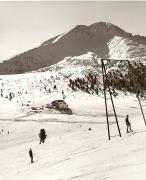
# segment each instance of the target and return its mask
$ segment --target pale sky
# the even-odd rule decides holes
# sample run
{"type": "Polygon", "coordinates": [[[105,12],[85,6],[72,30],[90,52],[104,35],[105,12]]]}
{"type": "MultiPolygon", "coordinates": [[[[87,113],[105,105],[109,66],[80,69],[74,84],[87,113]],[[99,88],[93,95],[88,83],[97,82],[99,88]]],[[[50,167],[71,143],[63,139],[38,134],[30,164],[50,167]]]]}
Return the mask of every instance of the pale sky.
{"type": "Polygon", "coordinates": [[[126,31],[132,33],[146,36],[146,1],[125,1],[121,2],[111,1],[92,1],[75,1],[77,2],[70,1],[68,2],[64,1],[32,2],[21,2],[17,1],[15,2],[0,2],[0,60],[6,59],[11,57],[17,54],[27,50],[39,46],[43,42],[54,36],[62,33],[67,31],[71,29],[75,26],[79,24],[89,25],[96,22],[103,21],[107,21],[112,23],[122,28],[126,31]]]}

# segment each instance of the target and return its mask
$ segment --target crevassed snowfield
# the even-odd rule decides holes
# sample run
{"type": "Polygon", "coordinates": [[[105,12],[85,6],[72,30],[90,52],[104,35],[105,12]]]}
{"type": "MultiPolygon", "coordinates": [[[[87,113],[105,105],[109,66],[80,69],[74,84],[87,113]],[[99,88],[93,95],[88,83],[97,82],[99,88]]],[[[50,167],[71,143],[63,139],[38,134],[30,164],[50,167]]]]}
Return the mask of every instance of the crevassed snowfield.
{"type": "MultiPolygon", "coordinates": [[[[145,179],[146,175],[146,127],[142,118],[138,103],[138,102],[134,96],[125,96],[114,99],[115,105],[117,109],[118,118],[121,130],[122,137],[119,137],[112,110],[110,106],[110,117],[111,141],[108,141],[105,113],[104,102],[103,97],[90,96],[85,94],[72,97],[68,97],[66,100],[70,107],[73,111],[73,115],[68,115],[44,111],[40,113],[26,115],[25,112],[14,100],[10,102],[5,99],[0,98],[0,132],[3,128],[3,131],[0,135],[0,180],[75,180],[73,179],[82,180],[136,180],[145,179]],[[133,131],[137,132],[134,134],[126,134],[126,129],[124,119],[127,113],[128,115],[129,113],[133,131]],[[41,128],[45,128],[47,135],[47,139],[45,143],[40,145],[39,142],[38,133],[41,128]],[[30,147],[34,154],[34,163],[31,165],[28,153],[30,147]],[[90,127],[92,131],[88,131],[90,127]],[[6,133],[10,130],[10,134],[6,133]]],[[[143,101],[144,110],[146,110],[145,104],[143,101]]]]}

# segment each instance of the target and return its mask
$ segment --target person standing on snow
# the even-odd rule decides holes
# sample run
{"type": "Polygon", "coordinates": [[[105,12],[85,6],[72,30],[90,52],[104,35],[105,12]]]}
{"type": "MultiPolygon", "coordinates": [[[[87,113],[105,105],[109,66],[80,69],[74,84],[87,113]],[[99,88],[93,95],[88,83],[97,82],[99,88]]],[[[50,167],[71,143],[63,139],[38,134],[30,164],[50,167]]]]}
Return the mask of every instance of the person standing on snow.
{"type": "Polygon", "coordinates": [[[40,144],[45,142],[46,136],[47,138],[46,131],[43,129],[41,129],[39,134],[40,140],[40,144]]]}
{"type": "Polygon", "coordinates": [[[126,123],[127,129],[127,133],[133,132],[131,128],[131,124],[129,120],[129,115],[126,115],[125,121],[126,123]]]}
{"type": "Polygon", "coordinates": [[[29,155],[31,159],[31,163],[34,163],[33,158],[33,153],[30,147],[29,154],[29,155]]]}

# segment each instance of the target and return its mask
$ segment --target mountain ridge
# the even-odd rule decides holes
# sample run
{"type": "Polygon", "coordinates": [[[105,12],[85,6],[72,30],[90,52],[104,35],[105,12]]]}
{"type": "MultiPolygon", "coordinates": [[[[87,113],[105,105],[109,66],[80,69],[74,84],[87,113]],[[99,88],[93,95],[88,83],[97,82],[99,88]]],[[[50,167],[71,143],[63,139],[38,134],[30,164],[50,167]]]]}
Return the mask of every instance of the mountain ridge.
{"type": "Polygon", "coordinates": [[[40,46],[23,53],[20,54],[14,57],[9,60],[2,62],[0,68],[0,74],[18,74],[32,71],[52,65],[57,63],[61,60],[68,56],[78,56],[87,52],[92,52],[96,54],[100,57],[108,57],[109,55],[109,48],[107,44],[114,36],[118,36],[130,39],[139,43],[146,45],[146,37],[141,36],[137,35],[134,36],[130,33],[128,33],[122,29],[110,23],[100,22],[96,23],[95,23],[88,26],[84,25],[78,25],[74,28],[67,32],[60,35],[58,35],[41,44],[40,46]]]}

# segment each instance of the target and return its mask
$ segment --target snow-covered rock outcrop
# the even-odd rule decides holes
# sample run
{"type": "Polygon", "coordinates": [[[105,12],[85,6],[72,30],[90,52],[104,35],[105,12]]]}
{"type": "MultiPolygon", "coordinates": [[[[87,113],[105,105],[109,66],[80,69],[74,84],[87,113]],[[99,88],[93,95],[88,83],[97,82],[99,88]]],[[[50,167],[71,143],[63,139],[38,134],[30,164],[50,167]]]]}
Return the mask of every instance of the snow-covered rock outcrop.
{"type": "Polygon", "coordinates": [[[38,70],[37,72],[49,72],[49,71],[53,73],[53,72],[68,78],[74,79],[78,77],[84,77],[90,72],[91,72],[96,74],[100,72],[98,67],[100,66],[100,60],[97,55],[91,52],[86,52],[88,53],[79,56],[69,57],[64,58],[63,60],[54,65],[44,68],[38,70]]]}
{"type": "Polygon", "coordinates": [[[141,44],[135,41],[130,40],[130,39],[116,36],[110,40],[108,44],[109,50],[109,58],[114,59],[122,59],[120,60],[125,59],[146,58],[146,45],[141,44]]]}

